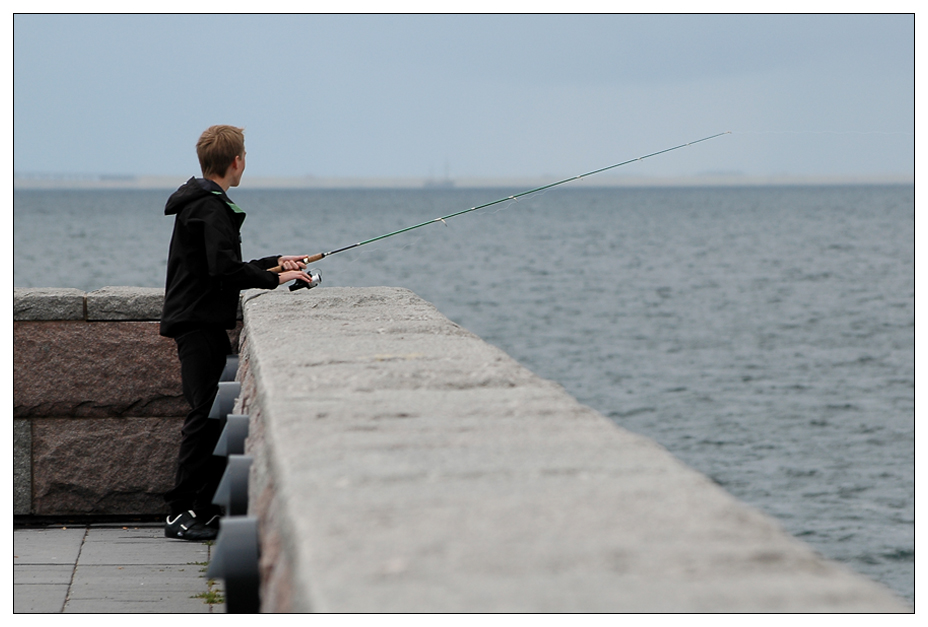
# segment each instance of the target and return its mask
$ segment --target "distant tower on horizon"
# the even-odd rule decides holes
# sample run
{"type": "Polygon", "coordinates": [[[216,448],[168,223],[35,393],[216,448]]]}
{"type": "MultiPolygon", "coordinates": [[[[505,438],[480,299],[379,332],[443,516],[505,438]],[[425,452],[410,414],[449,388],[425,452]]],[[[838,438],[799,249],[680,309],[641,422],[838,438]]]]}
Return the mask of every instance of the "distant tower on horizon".
{"type": "Polygon", "coordinates": [[[448,161],[446,158],[445,163],[445,174],[443,179],[437,179],[430,173],[429,178],[424,182],[423,187],[430,189],[449,189],[454,187],[455,185],[454,181],[450,178],[448,161]]]}

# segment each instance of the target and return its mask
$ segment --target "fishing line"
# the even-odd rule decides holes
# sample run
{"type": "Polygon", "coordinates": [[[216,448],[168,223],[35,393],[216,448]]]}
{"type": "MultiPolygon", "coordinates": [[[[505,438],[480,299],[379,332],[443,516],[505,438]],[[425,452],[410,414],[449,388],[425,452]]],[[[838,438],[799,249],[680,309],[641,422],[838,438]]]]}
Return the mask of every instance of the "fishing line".
{"type": "Polygon", "coordinates": [[[398,241],[394,243],[388,242],[383,242],[379,244],[358,250],[350,251],[344,256],[343,261],[346,265],[352,265],[370,258],[374,255],[381,254],[385,255],[391,253],[402,253],[419,245],[423,240],[423,236],[414,236],[407,240],[401,243],[398,241]]]}
{"type": "MultiPolygon", "coordinates": [[[[727,131],[682,144],[577,175],[521,192],[503,197],[493,201],[387,233],[329,251],[306,256],[302,261],[308,264],[322,259],[326,257],[344,252],[379,241],[435,223],[443,223],[447,226],[446,220],[483,209],[517,200],[523,197],[545,191],[564,184],[582,179],[626,165],[710,140],[725,135],[732,133],[727,131]]],[[[301,281],[296,281],[291,289],[298,289],[307,285],[301,281]]],[[[280,265],[269,270],[278,273],[284,271],[280,265]]]]}

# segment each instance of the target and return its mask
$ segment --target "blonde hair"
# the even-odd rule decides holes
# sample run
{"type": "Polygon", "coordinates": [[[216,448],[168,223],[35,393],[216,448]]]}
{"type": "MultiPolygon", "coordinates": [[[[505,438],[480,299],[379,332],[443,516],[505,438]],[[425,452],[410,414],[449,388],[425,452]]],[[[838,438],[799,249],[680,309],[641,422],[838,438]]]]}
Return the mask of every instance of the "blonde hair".
{"type": "Polygon", "coordinates": [[[223,177],[234,161],[236,156],[244,156],[244,129],[227,125],[213,125],[202,133],[196,145],[197,155],[199,160],[202,173],[204,177],[216,176],[223,177]]]}

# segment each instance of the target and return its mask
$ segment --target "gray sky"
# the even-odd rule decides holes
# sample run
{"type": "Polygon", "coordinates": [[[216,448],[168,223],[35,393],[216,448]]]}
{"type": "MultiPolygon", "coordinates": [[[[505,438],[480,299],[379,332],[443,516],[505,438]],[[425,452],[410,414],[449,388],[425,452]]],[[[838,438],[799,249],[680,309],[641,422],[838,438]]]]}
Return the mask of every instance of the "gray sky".
{"type": "Polygon", "coordinates": [[[245,126],[249,176],[417,177],[422,176],[485,177],[572,175],[725,131],[733,134],[615,171],[628,175],[669,176],[738,171],[749,175],[909,175],[914,173],[914,16],[511,15],[403,16],[15,15],[14,23],[14,172],[179,175],[198,174],[194,145],[199,133],[213,123],[245,126]]]}

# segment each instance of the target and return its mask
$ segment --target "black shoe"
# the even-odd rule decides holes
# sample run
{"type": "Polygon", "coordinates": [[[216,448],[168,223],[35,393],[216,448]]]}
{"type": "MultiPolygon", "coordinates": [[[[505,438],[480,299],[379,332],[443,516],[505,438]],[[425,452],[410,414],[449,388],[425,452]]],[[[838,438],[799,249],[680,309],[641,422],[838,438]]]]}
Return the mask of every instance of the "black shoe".
{"type": "MultiPolygon", "coordinates": [[[[215,514],[210,517],[204,525],[211,529],[215,529],[218,533],[220,522],[221,517],[219,514],[215,514]]],[[[206,519],[206,516],[200,516],[201,519],[206,519]]]]}
{"type": "Polygon", "coordinates": [[[218,525],[219,517],[215,516],[206,523],[199,520],[192,509],[179,514],[167,517],[165,528],[165,537],[196,541],[214,540],[218,534],[218,525]]]}

